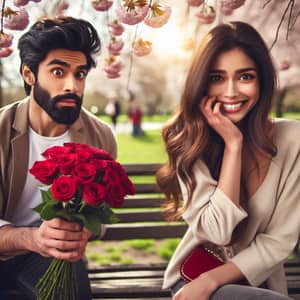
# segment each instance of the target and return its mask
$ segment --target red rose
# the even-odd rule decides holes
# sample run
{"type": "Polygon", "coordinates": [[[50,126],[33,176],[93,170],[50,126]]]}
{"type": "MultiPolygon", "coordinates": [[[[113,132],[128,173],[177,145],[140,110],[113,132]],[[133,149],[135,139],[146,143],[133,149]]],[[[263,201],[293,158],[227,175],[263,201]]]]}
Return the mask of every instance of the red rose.
{"type": "Polygon", "coordinates": [[[74,178],[67,176],[62,176],[55,179],[51,187],[51,191],[54,198],[59,201],[67,202],[73,198],[77,190],[78,185],[78,181],[74,178]]]}
{"type": "Polygon", "coordinates": [[[102,171],[102,172],[106,169],[108,165],[107,160],[95,159],[91,159],[89,162],[94,165],[97,171],[97,172],[102,171]]]}
{"type": "Polygon", "coordinates": [[[53,159],[57,164],[61,173],[65,175],[71,174],[71,172],[74,166],[76,165],[77,161],[77,154],[73,153],[69,153],[67,154],[63,154],[54,159],[53,159]]]}
{"type": "Polygon", "coordinates": [[[78,179],[79,184],[83,184],[82,185],[90,183],[94,181],[96,174],[96,169],[92,164],[86,163],[80,163],[75,166],[72,172],[73,176],[78,179]]]}
{"type": "Polygon", "coordinates": [[[84,186],[82,196],[84,201],[88,204],[94,206],[98,206],[100,202],[104,199],[105,195],[105,188],[101,184],[93,182],[84,186]]]}
{"type": "Polygon", "coordinates": [[[105,171],[104,175],[102,179],[103,183],[108,184],[112,183],[113,185],[117,186],[121,186],[121,179],[118,173],[113,169],[109,167],[108,167],[103,171],[105,171]]]}
{"type": "Polygon", "coordinates": [[[93,156],[92,157],[92,153],[89,152],[88,149],[84,150],[83,149],[80,149],[76,150],[76,153],[78,157],[78,162],[83,163],[88,163],[93,156]]]}
{"type": "Polygon", "coordinates": [[[57,165],[55,162],[47,160],[43,161],[36,161],[32,167],[29,171],[33,176],[41,182],[45,184],[51,184],[53,181],[57,172],[57,165]]]}
{"type": "Polygon", "coordinates": [[[125,170],[121,164],[115,161],[114,160],[111,164],[112,168],[117,172],[121,182],[122,187],[123,187],[126,194],[134,195],[136,191],[132,183],[129,179],[127,175],[125,170]]]}
{"type": "Polygon", "coordinates": [[[134,186],[128,177],[126,173],[125,173],[121,175],[121,183],[124,190],[126,194],[133,195],[136,193],[135,187],[134,186]]]}
{"type": "Polygon", "coordinates": [[[112,181],[112,183],[107,185],[106,188],[105,201],[112,207],[120,207],[123,205],[125,194],[122,187],[119,185],[115,185],[112,181]]]}
{"type": "Polygon", "coordinates": [[[48,159],[56,158],[60,156],[61,155],[67,154],[71,152],[71,150],[72,149],[61,146],[54,146],[49,148],[41,154],[48,159]]]}
{"type": "Polygon", "coordinates": [[[72,149],[73,152],[85,151],[84,152],[93,158],[101,159],[106,160],[113,160],[112,156],[109,153],[102,149],[95,147],[89,145],[72,142],[68,142],[70,143],[64,143],[64,146],[68,148],[72,149]]]}

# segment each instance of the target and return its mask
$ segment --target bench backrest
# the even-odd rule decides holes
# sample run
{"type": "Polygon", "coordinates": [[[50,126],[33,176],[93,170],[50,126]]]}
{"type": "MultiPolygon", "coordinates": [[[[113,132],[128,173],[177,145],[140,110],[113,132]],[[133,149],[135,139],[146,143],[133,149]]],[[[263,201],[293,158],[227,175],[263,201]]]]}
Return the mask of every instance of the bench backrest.
{"type": "MultiPolygon", "coordinates": [[[[187,225],[183,222],[174,222],[170,223],[165,221],[161,206],[165,199],[164,195],[160,191],[155,180],[155,173],[162,164],[123,164],[124,168],[129,176],[133,180],[136,190],[136,195],[128,197],[125,201],[124,205],[119,209],[115,211],[120,221],[119,223],[107,226],[107,231],[102,239],[107,240],[145,239],[149,238],[153,239],[170,238],[182,237],[187,229],[187,225]]],[[[300,252],[299,242],[294,249],[294,255],[299,256],[300,252]]]]}
{"type": "Polygon", "coordinates": [[[136,190],[136,195],[127,197],[122,208],[115,210],[116,213],[120,221],[119,223],[107,226],[107,230],[102,240],[119,240],[151,238],[156,239],[165,238],[182,237],[187,227],[183,222],[177,222],[167,223],[164,217],[161,206],[165,198],[161,193],[156,183],[154,177],[157,170],[161,165],[159,164],[124,164],[127,173],[134,183],[136,190]]]}

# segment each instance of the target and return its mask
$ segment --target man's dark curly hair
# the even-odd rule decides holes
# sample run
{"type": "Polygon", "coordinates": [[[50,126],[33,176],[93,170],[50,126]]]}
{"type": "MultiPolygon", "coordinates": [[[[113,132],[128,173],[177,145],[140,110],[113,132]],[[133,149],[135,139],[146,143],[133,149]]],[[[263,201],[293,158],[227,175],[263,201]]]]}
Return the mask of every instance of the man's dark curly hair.
{"type": "MultiPolygon", "coordinates": [[[[73,51],[79,51],[85,54],[87,61],[87,65],[89,70],[97,65],[92,55],[97,54],[101,49],[101,43],[96,30],[90,23],[84,20],[70,17],[58,17],[54,18],[44,18],[38,21],[19,39],[18,48],[20,52],[21,66],[20,71],[22,75],[22,65],[27,65],[37,78],[39,64],[45,59],[49,51],[56,49],[65,49],[73,51]]],[[[24,80],[24,86],[26,94],[29,95],[31,88],[24,80]]]]}

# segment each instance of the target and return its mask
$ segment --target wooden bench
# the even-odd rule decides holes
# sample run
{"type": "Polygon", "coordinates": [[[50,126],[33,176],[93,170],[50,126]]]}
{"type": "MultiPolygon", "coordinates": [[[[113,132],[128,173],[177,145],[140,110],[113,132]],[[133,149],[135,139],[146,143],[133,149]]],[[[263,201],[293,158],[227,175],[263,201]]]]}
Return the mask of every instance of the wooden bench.
{"type": "MultiPolygon", "coordinates": [[[[166,223],[160,207],[164,200],[164,196],[160,193],[153,177],[160,164],[130,164],[124,165],[127,172],[130,177],[134,176],[133,180],[139,183],[135,183],[137,194],[126,199],[123,207],[116,212],[121,222],[107,226],[107,230],[103,239],[109,241],[120,241],[134,239],[156,239],[182,237],[187,227],[183,222],[170,223],[166,223]]],[[[93,299],[113,299],[115,300],[128,299],[143,300],[141,299],[156,300],[171,300],[170,290],[161,290],[163,275],[167,263],[163,264],[139,264],[111,266],[106,266],[88,269],[93,293],[93,299]]],[[[288,287],[290,296],[295,299],[300,300],[300,263],[299,252],[297,258],[289,260],[285,265],[288,287]]],[[[20,299],[24,300],[24,298],[2,298],[5,299],[20,299]]]]}

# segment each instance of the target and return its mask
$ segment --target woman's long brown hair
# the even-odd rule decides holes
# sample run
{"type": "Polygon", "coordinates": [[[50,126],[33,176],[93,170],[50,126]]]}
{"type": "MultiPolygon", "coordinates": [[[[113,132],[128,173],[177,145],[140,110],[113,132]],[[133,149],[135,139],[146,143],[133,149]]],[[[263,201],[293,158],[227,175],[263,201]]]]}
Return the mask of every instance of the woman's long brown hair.
{"type": "MultiPolygon", "coordinates": [[[[241,22],[232,22],[217,26],[208,33],[195,53],[186,81],[179,107],[175,115],[164,127],[162,131],[162,136],[168,156],[168,162],[157,171],[157,181],[160,188],[166,195],[168,201],[165,210],[168,220],[176,219],[182,214],[181,205],[182,196],[177,177],[178,175],[187,187],[188,199],[185,208],[190,204],[196,182],[192,170],[195,163],[198,159],[202,159],[208,167],[213,178],[218,180],[221,166],[224,148],[224,143],[222,139],[208,124],[199,107],[199,102],[207,93],[209,73],[211,67],[218,55],[235,48],[239,48],[250,58],[255,62],[259,80],[259,98],[256,104],[243,121],[244,144],[248,147],[250,153],[260,152],[269,155],[274,156],[277,150],[269,135],[270,123],[268,118],[277,82],[275,70],[267,47],[258,32],[248,24],[241,22]]],[[[245,174],[242,173],[241,184],[241,190],[246,189],[245,182],[245,174]]]]}

